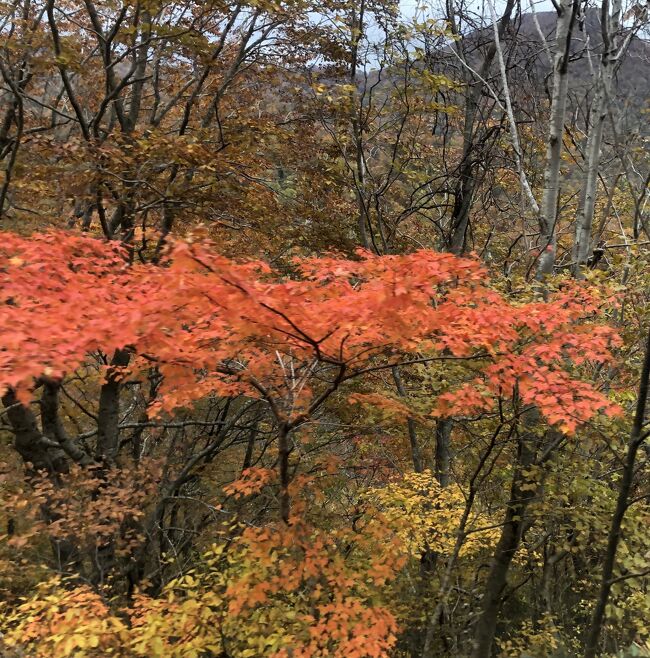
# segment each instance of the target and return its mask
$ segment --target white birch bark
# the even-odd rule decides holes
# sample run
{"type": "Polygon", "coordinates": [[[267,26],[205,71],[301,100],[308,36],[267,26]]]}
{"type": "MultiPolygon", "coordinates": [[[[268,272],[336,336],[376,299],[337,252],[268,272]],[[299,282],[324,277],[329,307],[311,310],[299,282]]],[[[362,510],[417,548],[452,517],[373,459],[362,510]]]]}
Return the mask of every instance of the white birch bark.
{"type": "Polygon", "coordinates": [[[556,229],[560,171],[568,86],[568,67],[569,49],[573,28],[579,5],[579,0],[560,0],[555,4],[558,15],[556,31],[556,48],[554,58],[554,72],[544,176],[544,188],[538,217],[540,232],[540,244],[541,252],[538,263],[537,278],[541,279],[552,273],[556,255],[556,229]]]}
{"type": "Polygon", "coordinates": [[[542,44],[544,52],[550,66],[553,67],[553,58],[551,54],[549,46],[545,36],[541,28],[535,8],[535,2],[532,0],[529,3],[530,10],[537,33],[540,39],[540,43],[542,44]]]}
{"type": "Polygon", "coordinates": [[[509,124],[509,130],[511,141],[515,155],[515,161],[519,177],[522,190],[529,202],[535,214],[539,214],[539,207],[531,188],[523,166],[523,156],[518,135],[517,125],[515,120],[508,83],[506,67],[500,40],[498,26],[498,21],[494,6],[491,0],[487,0],[493,25],[494,36],[494,40],[502,83],[507,116],[509,124]]]}
{"type": "Polygon", "coordinates": [[[597,193],[598,177],[604,126],[608,113],[608,101],[612,96],[613,78],[617,63],[630,41],[628,39],[619,49],[622,7],[622,0],[612,0],[610,9],[610,0],[602,0],[601,13],[601,26],[603,37],[603,43],[592,114],[594,118],[588,134],[585,158],[586,168],[583,186],[583,203],[577,218],[573,251],[573,271],[575,276],[580,276],[581,266],[586,264],[590,254],[592,229],[597,193]]]}

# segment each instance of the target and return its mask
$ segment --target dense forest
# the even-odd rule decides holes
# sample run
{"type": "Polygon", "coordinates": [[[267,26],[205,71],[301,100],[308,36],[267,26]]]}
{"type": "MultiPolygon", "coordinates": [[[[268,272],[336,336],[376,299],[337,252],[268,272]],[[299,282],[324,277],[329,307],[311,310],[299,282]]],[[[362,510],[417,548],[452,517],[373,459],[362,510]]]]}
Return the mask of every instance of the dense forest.
{"type": "Polygon", "coordinates": [[[650,37],[650,5],[628,0],[444,1],[407,6],[395,0],[2,0],[0,8],[0,654],[1,658],[578,658],[650,656],[650,37]]]}

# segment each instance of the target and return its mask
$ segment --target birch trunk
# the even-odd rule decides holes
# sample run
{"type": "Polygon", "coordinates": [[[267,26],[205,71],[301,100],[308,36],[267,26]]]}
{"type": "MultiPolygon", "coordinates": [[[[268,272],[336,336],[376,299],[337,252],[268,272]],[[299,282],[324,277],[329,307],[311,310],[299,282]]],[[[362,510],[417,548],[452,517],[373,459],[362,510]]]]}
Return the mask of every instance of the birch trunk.
{"type": "Polygon", "coordinates": [[[520,145],[517,126],[512,105],[503,50],[501,44],[497,21],[496,11],[492,2],[488,0],[488,5],[493,23],[494,40],[502,83],[506,114],[508,118],[510,138],[515,157],[515,161],[520,180],[522,193],[528,201],[535,214],[539,214],[539,207],[531,188],[523,166],[523,152],[520,145]]]}
{"type": "Polygon", "coordinates": [[[352,109],[351,124],[355,150],[354,160],[355,166],[355,194],[357,202],[358,212],[357,221],[360,241],[364,249],[370,250],[372,246],[372,227],[370,226],[368,208],[364,194],[365,188],[365,163],[363,151],[364,131],[363,126],[362,107],[356,91],[357,85],[357,74],[359,66],[359,49],[364,30],[365,12],[365,0],[361,0],[357,16],[353,7],[350,24],[352,36],[349,76],[351,88],[351,105],[352,109]]]}
{"type": "Polygon", "coordinates": [[[594,119],[588,134],[586,154],[586,170],[583,187],[583,204],[576,222],[574,247],[573,248],[573,276],[580,276],[581,267],[587,263],[590,253],[593,220],[594,216],[603,132],[605,121],[608,115],[608,100],[611,96],[614,71],[616,62],[622,53],[617,53],[622,5],[621,0],[613,0],[610,15],[609,0],[603,0],[601,10],[601,23],[603,38],[603,46],[592,115],[594,119]]]}
{"type": "Polygon", "coordinates": [[[549,131],[545,161],[544,187],[540,211],[538,217],[540,232],[540,244],[541,252],[538,265],[537,275],[538,281],[552,273],[556,255],[556,227],[559,192],[559,182],[568,86],[568,67],[571,38],[579,6],[579,0],[561,0],[557,5],[558,17],[556,31],[556,50],[554,58],[554,73],[550,112],[549,131]]]}

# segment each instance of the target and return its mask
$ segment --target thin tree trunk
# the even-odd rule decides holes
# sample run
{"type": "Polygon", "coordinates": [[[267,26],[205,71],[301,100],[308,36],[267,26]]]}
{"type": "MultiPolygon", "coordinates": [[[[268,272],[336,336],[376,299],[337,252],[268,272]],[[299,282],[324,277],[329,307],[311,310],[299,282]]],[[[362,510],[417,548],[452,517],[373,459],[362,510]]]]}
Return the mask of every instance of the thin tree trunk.
{"type": "Polygon", "coordinates": [[[283,522],[288,525],[290,520],[291,504],[289,489],[290,480],[289,469],[289,458],[291,450],[289,439],[290,430],[286,423],[283,423],[279,430],[279,464],[280,486],[280,516],[283,522]]]}
{"type": "Polygon", "coordinates": [[[360,242],[364,248],[370,250],[372,246],[372,228],[369,221],[369,213],[364,194],[365,186],[365,163],[363,151],[364,132],[363,127],[362,108],[357,99],[357,71],[359,63],[359,47],[363,35],[365,10],[365,0],[361,0],[357,16],[353,6],[351,20],[352,38],[349,75],[351,100],[351,123],[355,152],[355,190],[358,212],[357,220],[360,242]]]}
{"type": "Polygon", "coordinates": [[[469,488],[465,503],[465,507],[456,532],[454,548],[447,560],[442,572],[437,604],[427,626],[423,645],[422,658],[434,658],[434,639],[436,632],[441,626],[450,590],[452,586],[454,571],[463,545],[467,536],[467,526],[469,519],[480,484],[480,477],[485,467],[490,471],[491,467],[488,463],[491,457],[501,430],[501,425],[494,433],[488,446],[481,458],[469,481],[469,488]]]}
{"type": "Polygon", "coordinates": [[[507,505],[506,513],[499,540],[495,549],[485,587],[485,592],[482,599],[480,615],[475,627],[472,658],[489,658],[494,640],[497,621],[507,581],[507,576],[513,557],[520,543],[525,526],[525,512],[537,489],[527,474],[529,467],[535,462],[534,434],[526,432],[519,437],[517,459],[511,486],[510,500],[507,505]]]}
{"type": "Polygon", "coordinates": [[[592,617],[585,645],[584,658],[596,658],[600,636],[604,620],[606,608],[613,582],[613,574],[616,561],[616,555],[621,536],[621,529],[624,517],[628,507],[628,501],[633,482],[638,449],[648,437],[648,433],[643,431],[644,426],[649,387],[650,371],[650,332],[649,330],[640,380],[636,409],[626,455],[622,478],[620,483],[616,507],[612,518],[608,535],[607,547],[603,565],[598,599],[592,617]]]}
{"type": "Polygon", "coordinates": [[[608,114],[608,100],[611,96],[613,77],[616,61],[622,53],[617,53],[617,46],[621,14],[621,0],[613,0],[611,17],[609,10],[609,0],[603,0],[601,12],[601,26],[603,34],[603,49],[597,83],[597,89],[591,114],[594,118],[588,134],[586,153],[586,170],[583,191],[583,204],[577,219],[573,252],[573,272],[575,276],[580,276],[581,267],[587,263],[590,254],[592,229],[595,207],[604,124],[608,114]]]}
{"type": "Polygon", "coordinates": [[[253,460],[253,455],[259,427],[259,419],[256,419],[253,423],[250,430],[245,454],[242,466],[242,472],[251,467],[253,460]]]}
{"type": "Polygon", "coordinates": [[[554,59],[554,73],[549,125],[549,131],[545,161],[543,196],[538,217],[540,232],[540,246],[541,252],[538,264],[537,277],[540,281],[547,275],[552,274],[556,256],[556,229],[561,159],[568,87],[568,68],[571,39],[576,17],[579,9],[579,0],[562,0],[558,5],[558,17],[556,31],[556,51],[554,59]]]}
{"type": "Polygon", "coordinates": [[[451,455],[451,448],[450,443],[453,424],[453,420],[448,418],[439,419],[436,425],[436,441],[435,466],[436,478],[442,487],[448,486],[450,479],[451,455]]]}
{"type": "MultiPolygon", "coordinates": [[[[469,223],[469,217],[475,190],[475,169],[474,154],[477,144],[475,132],[476,116],[478,112],[479,102],[485,86],[485,80],[497,51],[493,40],[487,51],[475,81],[466,98],[463,133],[463,152],[458,174],[458,182],[456,186],[454,206],[452,212],[450,233],[446,247],[454,254],[460,254],[464,252],[466,247],[466,236],[469,223]]],[[[496,33],[501,40],[510,23],[512,12],[515,6],[515,0],[507,0],[501,18],[498,22],[496,33]]],[[[447,19],[451,22],[453,32],[457,33],[455,28],[454,7],[447,5],[447,19]]],[[[459,52],[458,57],[464,62],[463,53],[459,52]]]]}
{"type": "MultiPolygon", "coordinates": [[[[127,366],[131,355],[125,350],[116,350],[106,376],[106,381],[101,388],[99,398],[99,406],[97,416],[97,426],[98,430],[95,456],[100,463],[111,464],[115,461],[119,448],[120,393],[122,385],[119,373],[115,368],[127,366]]],[[[109,540],[96,546],[94,560],[95,572],[92,579],[95,584],[103,584],[115,565],[115,549],[113,540],[109,540]]]]}
{"type": "Polygon", "coordinates": [[[522,193],[528,201],[535,214],[539,214],[539,207],[530,185],[523,166],[523,153],[519,140],[518,131],[511,100],[504,56],[499,33],[496,12],[492,1],[488,0],[488,5],[493,23],[494,40],[502,83],[507,117],[508,117],[510,137],[515,157],[515,161],[520,181],[522,193]]]}
{"type": "MultiPolygon", "coordinates": [[[[409,439],[414,470],[417,474],[423,472],[424,466],[420,448],[418,440],[416,427],[414,419],[410,417],[407,420],[407,428],[409,439]]],[[[402,381],[398,366],[394,366],[392,369],[393,376],[399,396],[403,398],[407,398],[407,394],[402,381]]]]}

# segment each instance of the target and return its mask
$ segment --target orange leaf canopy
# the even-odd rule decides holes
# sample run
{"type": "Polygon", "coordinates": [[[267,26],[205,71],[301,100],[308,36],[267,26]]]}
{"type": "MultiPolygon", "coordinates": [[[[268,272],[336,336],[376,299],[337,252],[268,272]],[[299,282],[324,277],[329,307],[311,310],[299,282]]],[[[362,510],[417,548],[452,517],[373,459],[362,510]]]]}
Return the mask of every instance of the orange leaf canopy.
{"type": "Polygon", "coordinates": [[[570,363],[607,360],[614,336],[610,328],[594,322],[599,299],[584,288],[567,287],[551,301],[516,305],[491,288],[481,265],[475,260],[425,250],[406,255],[379,257],[360,252],[357,259],[325,257],[295,261],[292,271],[282,276],[260,261],[238,262],[222,257],[210,243],[176,242],[163,265],[127,264],[121,246],[61,231],[24,237],[5,232],[0,254],[0,280],[3,306],[0,315],[0,389],[14,388],[22,401],[29,401],[35,381],[42,377],[60,378],[82,366],[93,353],[127,349],[133,354],[132,367],[157,365],[165,377],[161,406],[168,411],[213,392],[222,395],[244,394],[291,402],[285,413],[302,413],[315,394],[309,381],[316,371],[346,380],[373,368],[420,358],[486,358],[478,382],[444,396],[439,413],[459,413],[458,403],[485,405],[485,394],[509,394],[518,383],[524,402],[537,403],[550,421],[560,423],[569,431],[599,410],[613,411],[612,405],[590,385],[572,380],[570,363]]]}

